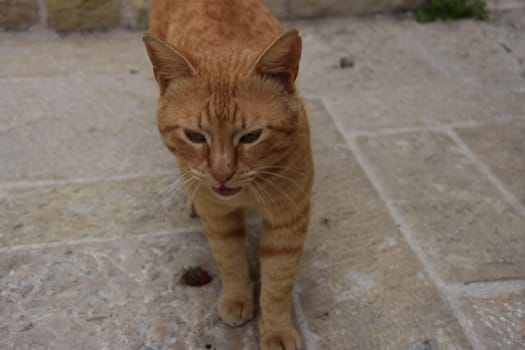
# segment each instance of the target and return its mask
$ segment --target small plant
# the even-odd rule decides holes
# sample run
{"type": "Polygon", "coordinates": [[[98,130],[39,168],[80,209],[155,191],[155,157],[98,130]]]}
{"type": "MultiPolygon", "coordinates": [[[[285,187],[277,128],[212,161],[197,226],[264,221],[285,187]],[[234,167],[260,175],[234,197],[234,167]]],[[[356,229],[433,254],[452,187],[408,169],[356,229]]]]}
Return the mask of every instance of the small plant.
{"type": "Polygon", "coordinates": [[[472,18],[481,20],[487,18],[488,14],[484,0],[427,0],[423,5],[416,10],[415,15],[417,22],[428,22],[438,20],[447,20],[451,19],[453,20],[465,18],[472,18]]]}

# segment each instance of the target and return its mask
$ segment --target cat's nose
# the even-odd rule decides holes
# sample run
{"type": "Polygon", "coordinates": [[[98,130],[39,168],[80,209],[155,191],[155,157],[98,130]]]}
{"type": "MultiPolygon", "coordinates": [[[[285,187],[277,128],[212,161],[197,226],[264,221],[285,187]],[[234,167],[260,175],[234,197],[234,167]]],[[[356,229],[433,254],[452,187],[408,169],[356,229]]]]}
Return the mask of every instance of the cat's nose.
{"type": "Polygon", "coordinates": [[[235,171],[233,169],[233,171],[229,169],[219,169],[221,170],[211,172],[212,177],[221,185],[225,185],[233,176],[235,171]]]}
{"type": "Polygon", "coordinates": [[[231,179],[234,174],[236,170],[235,162],[233,152],[230,150],[220,150],[216,149],[212,151],[210,162],[210,174],[220,185],[224,185],[231,179]]]}

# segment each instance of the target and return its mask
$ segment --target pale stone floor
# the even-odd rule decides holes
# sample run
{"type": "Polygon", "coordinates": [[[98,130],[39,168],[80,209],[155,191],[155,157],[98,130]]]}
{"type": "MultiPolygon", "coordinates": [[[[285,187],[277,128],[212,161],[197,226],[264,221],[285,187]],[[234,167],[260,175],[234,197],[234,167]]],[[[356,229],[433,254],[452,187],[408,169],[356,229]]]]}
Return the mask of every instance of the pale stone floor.
{"type": "MultiPolygon", "coordinates": [[[[525,349],[525,12],[497,16],[486,23],[469,21],[421,25],[406,17],[341,18],[289,23],[300,28],[305,44],[299,84],[309,103],[317,174],[313,196],[312,223],[294,295],[294,312],[307,349],[392,349],[399,350],[472,349],[525,349]],[[353,62],[353,66],[339,68],[340,57],[353,62]]],[[[154,196],[178,176],[173,157],[162,147],[154,121],[156,87],[138,32],[119,32],[64,36],[37,30],[27,33],[0,33],[0,349],[257,349],[257,333],[254,321],[241,328],[231,329],[220,322],[215,307],[221,284],[198,220],[186,218],[184,196],[177,196],[162,217],[162,199],[154,196]],[[185,267],[200,264],[214,276],[213,283],[199,288],[184,287],[178,279],[185,267]]],[[[255,220],[249,227],[256,236],[258,224],[255,220]]]]}

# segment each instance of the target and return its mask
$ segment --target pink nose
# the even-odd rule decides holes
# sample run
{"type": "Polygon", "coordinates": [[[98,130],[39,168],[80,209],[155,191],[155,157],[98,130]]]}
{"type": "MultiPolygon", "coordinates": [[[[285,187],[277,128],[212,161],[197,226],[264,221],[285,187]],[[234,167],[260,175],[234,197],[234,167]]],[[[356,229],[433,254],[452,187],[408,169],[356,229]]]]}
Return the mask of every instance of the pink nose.
{"type": "Polygon", "coordinates": [[[234,155],[231,150],[227,150],[221,151],[217,149],[213,150],[212,148],[212,154],[210,154],[210,160],[209,162],[210,166],[209,170],[211,175],[219,184],[224,185],[227,181],[231,179],[234,174],[236,169],[235,164],[234,155]]]}
{"type": "Polygon", "coordinates": [[[227,181],[231,179],[234,173],[234,171],[215,171],[211,172],[212,177],[216,180],[222,185],[224,185],[227,181]]]}

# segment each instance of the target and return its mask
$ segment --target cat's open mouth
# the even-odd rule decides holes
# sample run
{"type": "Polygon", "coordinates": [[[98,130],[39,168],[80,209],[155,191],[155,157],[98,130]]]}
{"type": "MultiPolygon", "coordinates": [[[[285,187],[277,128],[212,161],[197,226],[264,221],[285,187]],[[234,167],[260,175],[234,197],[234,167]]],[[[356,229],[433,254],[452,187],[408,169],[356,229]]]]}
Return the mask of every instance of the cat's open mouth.
{"type": "Polygon", "coordinates": [[[213,190],[219,195],[223,197],[229,197],[234,195],[239,192],[242,188],[241,187],[229,188],[231,187],[221,186],[219,187],[213,187],[213,190]]]}

